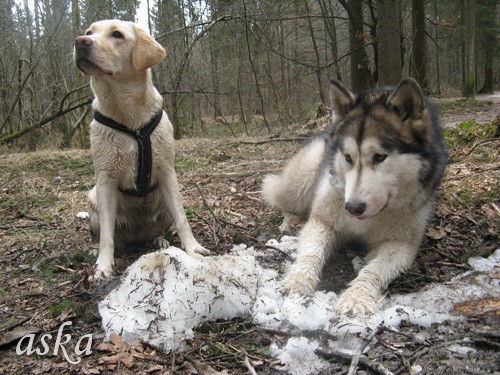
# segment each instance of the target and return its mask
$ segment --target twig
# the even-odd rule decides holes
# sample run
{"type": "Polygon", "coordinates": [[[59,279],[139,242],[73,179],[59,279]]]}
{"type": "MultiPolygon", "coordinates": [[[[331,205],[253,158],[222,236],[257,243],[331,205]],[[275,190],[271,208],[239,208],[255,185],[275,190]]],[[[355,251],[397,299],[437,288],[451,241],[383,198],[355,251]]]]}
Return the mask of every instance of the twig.
{"type": "MultiPolygon", "coordinates": [[[[406,359],[407,363],[411,365],[415,360],[426,354],[430,351],[430,347],[424,347],[424,348],[416,353],[412,356],[410,358],[406,359]]],[[[408,370],[408,368],[403,364],[402,363],[394,373],[394,375],[397,375],[403,372],[408,370]]]]}
{"type": "Polygon", "coordinates": [[[34,251],[39,249],[36,246],[35,248],[31,248],[25,249],[19,253],[11,257],[10,257],[3,259],[0,260],[0,264],[3,263],[5,263],[17,260],[20,256],[26,253],[34,251]]]}
{"type": "Polygon", "coordinates": [[[473,268],[467,265],[454,263],[451,262],[439,261],[435,263],[439,265],[440,265],[453,267],[466,270],[468,271],[473,269],[473,268]]]}
{"type": "Polygon", "coordinates": [[[275,250],[286,256],[289,260],[293,260],[293,258],[287,253],[281,249],[280,249],[277,247],[270,245],[265,245],[265,248],[267,248],[275,250]]]}
{"type": "Polygon", "coordinates": [[[499,141],[500,139],[500,138],[496,137],[498,138],[492,138],[486,139],[476,143],[464,156],[465,157],[471,154],[476,148],[482,144],[492,142],[499,141]]]}
{"type": "Polygon", "coordinates": [[[251,375],[257,375],[257,373],[254,368],[251,364],[249,360],[248,356],[245,350],[243,349],[242,348],[241,353],[244,357],[244,363],[247,368],[249,371],[251,375]]]}
{"type": "Polygon", "coordinates": [[[381,328],[380,324],[373,330],[372,331],[368,337],[362,342],[360,346],[356,351],[352,359],[347,375],[354,375],[356,372],[360,358],[367,346],[372,342],[376,335],[380,332],[381,328]]]}
{"type": "Polygon", "coordinates": [[[306,139],[308,137],[294,137],[290,138],[274,138],[265,140],[257,141],[240,141],[229,145],[237,145],[241,144],[254,145],[259,145],[268,143],[279,142],[291,142],[302,141],[306,139]]]}
{"type": "Polygon", "coordinates": [[[247,231],[252,231],[252,229],[236,224],[218,217],[210,207],[208,204],[198,183],[194,183],[199,192],[201,196],[203,204],[209,211],[213,217],[215,221],[236,227],[236,228],[241,229],[247,231]]]}
{"type": "Polygon", "coordinates": [[[7,332],[22,325],[27,322],[31,319],[33,318],[31,317],[27,317],[7,327],[3,328],[0,332],[1,333],[7,332]]]}
{"type": "MultiPolygon", "coordinates": [[[[198,183],[195,183],[195,185],[201,197],[203,205],[206,207],[212,216],[214,220],[215,224],[219,222],[217,217],[214,212],[208,204],[200,187],[198,183]]],[[[219,242],[216,232],[217,234],[217,228],[213,227],[212,230],[214,237],[215,242],[217,243],[219,242]]]]}
{"type": "Polygon", "coordinates": [[[246,231],[250,231],[254,230],[252,228],[248,228],[231,222],[221,218],[217,218],[217,220],[225,224],[233,226],[239,229],[241,229],[246,231]]]}
{"type": "Polygon", "coordinates": [[[224,178],[239,177],[243,177],[250,176],[255,174],[259,174],[272,173],[273,171],[265,169],[263,170],[251,171],[239,172],[217,173],[202,172],[192,173],[186,173],[185,175],[197,176],[214,177],[224,178]]]}
{"type": "MultiPolygon", "coordinates": [[[[342,360],[346,362],[351,362],[353,355],[341,351],[330,349],[328,350],[318,349],[314,353],[328,360],[334,359],[338,359],[342,360]]],[[[360,356],[359,361],[363,366],[378,374],[385,375],[395,375],[391,371],[387,370],[383,365],[373,362],[363,356],[360,356]]]]}

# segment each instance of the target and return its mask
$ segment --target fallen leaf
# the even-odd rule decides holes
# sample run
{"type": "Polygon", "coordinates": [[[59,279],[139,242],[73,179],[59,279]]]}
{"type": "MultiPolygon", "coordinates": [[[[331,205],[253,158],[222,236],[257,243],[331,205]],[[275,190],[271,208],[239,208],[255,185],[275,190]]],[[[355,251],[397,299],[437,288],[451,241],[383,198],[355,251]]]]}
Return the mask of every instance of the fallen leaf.
{"type": "Polygon", "coordinates": [[[121,336],[115,333],[110,333],[110,342],[102,342],[97,346],[97,350],[110,352],[110,355],[101,357],[99,363],[104,364],[109,369],[122,365],[129,369],[133,367],[137,358],[138,359],[155,358],[157,355],[156,351],[150,346],[149,346],[142,341],[138,339],[128,342],[121,336]]]}
{"type": "Polygon", "coordinates": [[[203,186],[205,185],[208,185],[211,181],[211,179],[209,178],[207,178],[202,180],[198,183],[203,186]]]}
{"type": "Polygon", "coordinates": [[[206,363],[199,361],[194,361],[193,365],[198,373],[201,375],[227,375],[229,374],[227,370],[224,370],[220,372],[214,369],[206,363]]]}
{"type": "Polygon", "coordinates": [[[101,373],[104,369],[104,367],[100,366],[88,365],[90,364],[84,363],[81,368],[80,371],[85,375],[96,375],[101,373]]]}
{"type": "Polygon", "coordinates": [[[426,235],[430,238],[436,240],[438,240],[446,236],[446,231],[444,228],[438,227],[437,228],[433,227],[429,227],[427,230],[426,235]]]}
{"type": "Polygon", "coordinates": [[[500,298],[492,297],[488,297],[479,300],[469,301],[455,304],[452,311],[457,314],[461,314],[469,317],[484,316],[500,316],[500,298]]]}

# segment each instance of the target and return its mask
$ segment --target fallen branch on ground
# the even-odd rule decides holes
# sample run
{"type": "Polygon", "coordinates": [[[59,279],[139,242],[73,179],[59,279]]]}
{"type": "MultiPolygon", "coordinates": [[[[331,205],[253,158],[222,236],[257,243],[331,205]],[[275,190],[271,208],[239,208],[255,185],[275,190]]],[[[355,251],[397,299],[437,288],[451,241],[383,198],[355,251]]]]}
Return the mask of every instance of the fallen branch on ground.
{"type": "Polygon", "coordinates": [[[256,141],[239,141],[229,145],[238,145],[242,144],[255,145],[259,145],[268,143],[281,142],[293,142],[302,141],[308,138],[308,136],[300,136],[302,137],[281,138],[274,138],[266,140],[256,141]]]}
{"type": "MultiPolygon", "coordinates": [[[[353,355],[341,351],[330,349],[328,350],[318,349],[314,352],[318,355],[328,360],[337,359],[347,362],[351,362],[353,358],[353,355]]],[[[383,365],[376,363],[363,356],[360,356],[359,361],[364,367],[373,371],[378,374],[385,375],[395,375],[391,371],[387,370],[383,365]]]]}

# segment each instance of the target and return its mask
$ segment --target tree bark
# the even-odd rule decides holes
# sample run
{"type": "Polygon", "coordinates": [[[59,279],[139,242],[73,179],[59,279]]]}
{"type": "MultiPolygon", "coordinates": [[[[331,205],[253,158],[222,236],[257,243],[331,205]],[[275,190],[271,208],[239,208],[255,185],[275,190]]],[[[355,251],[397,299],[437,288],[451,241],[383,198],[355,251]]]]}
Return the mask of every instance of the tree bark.
{"type": "Polygon", "coordinates": [[[426,41],[425,18],[425,0],[412,0],[412,29],[413,33],[412,48],[412,76],[415,78],[422,88],[427,89],[429,88],[427,76],[427,48],[426,41]]]}
{"type": "Polygon", "coordinates": [[[475,98],[475,88],[476,84],[475,67],[475,0],[464,0],[464,71],[463,94],[465,98],[475,98]]]}
{"type": "Polygon", "coordinates": [[[370,67],[370,61],[365,49],[365,43],[363,39],[364,30],[363,27],[363,4],[362,0],[339,0],[339,1],[348,13],[349,21],[349,45],[351,54],[350,57],[351,88],[355,91],[361,91],[366,89],[373,85],[373,79],[370,67]]]}
{"type": "Polygon", "coordinates": [[[399,0],[378,0],[378,22],[377,26],[378,46],[378,85],[395,85],[401,80],[402,70],[400,40],[400,31],[399,22],[400,4],[399,0]]]}

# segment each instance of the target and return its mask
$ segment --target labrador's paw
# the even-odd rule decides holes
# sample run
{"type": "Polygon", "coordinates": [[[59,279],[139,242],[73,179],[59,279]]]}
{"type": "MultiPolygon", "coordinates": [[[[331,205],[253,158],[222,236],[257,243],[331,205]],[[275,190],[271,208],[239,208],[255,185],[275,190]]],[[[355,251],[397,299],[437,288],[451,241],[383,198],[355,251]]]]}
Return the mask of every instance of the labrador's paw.
{"type": "Polygon", "coordinates": [[[158,236],[154,238],[153,242],[155,245],[156,246],[160,248],[167,248],[170,246],[169,241],[162,236],[158,236]]]}
{"type": "Polygon", "coordinates": [[[109,267],[103,267],[100,265],[96,265],[95,269],[94,274],[89,277],[89,281],[93,282],[97,282],[110,278],[113,274],[113,270],[111,266],[109,267]]]}

